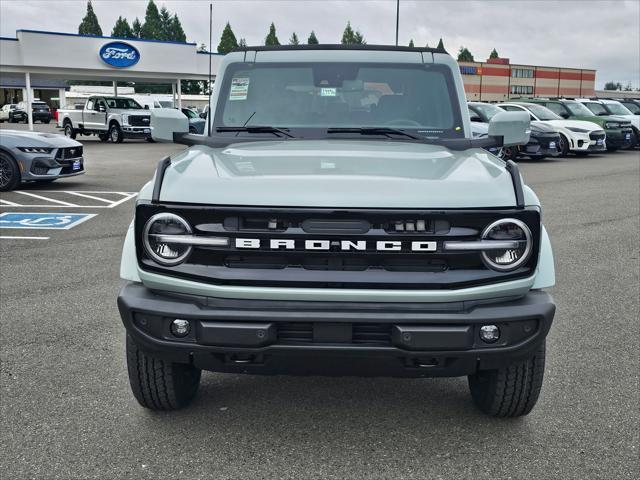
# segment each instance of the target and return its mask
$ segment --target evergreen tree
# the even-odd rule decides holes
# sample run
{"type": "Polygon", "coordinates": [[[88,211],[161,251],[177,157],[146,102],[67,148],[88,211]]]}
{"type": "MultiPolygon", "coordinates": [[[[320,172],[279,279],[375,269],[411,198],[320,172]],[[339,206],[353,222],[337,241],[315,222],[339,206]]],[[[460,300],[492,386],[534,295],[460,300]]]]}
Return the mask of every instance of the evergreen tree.
{"type": "Polygon", "coordinates": [[[168,40],[179,42],[186,42],[186,35],[184,31],[180,21],[176,13],[171,19],[169,32],[169,36],[168,40]]]}
{"type": "Polygon", "coordinates": [[[126,19],[120,16],[119,16],[115,24],[111,33],[111,37],[128,38],[134,38],[133,32],[126,19]]]}
{"type": "Polygon", "coordinates": [[[227,22],[221,36],[220,42],[217,48],[218,53],[226,54],[230,52],[239,46],[234,33],[233,32],[229,22],[227,22]]]}
{"type": "Polygon", "coordinates": [[[154,40],[160,40],[163,34],[162,27],[162,22],[160,14],[153,0],[149,0],[146,10],[144,22],[143,26],[142,26],[140,38],[154,40]]]}
{"type": "Polygon", "coordinates": [[[314,44],[319,44],[319,42],[314,32],[313,29],[309,36],[307,42],[307,44],[311,45],[314,44]]]}
{"type": "Polygon", "coordinates": [[[170,33],[172,25],[172,19],[170,14],[166,7],[162,6],[160,13],[161,34],[159,40],[170,40],[170,33]]]}
{"type": "Polygon", "coordinates": [[[102,36],[102,30],[99,24],[97,17],[94,12],[91,1],[87,1],[87,11],[85,16],[80,24],[78,28],[78,33],[83,35],[87,35],[102,36]]]}
{"type": "Polygon", "coordinates": [[[294,32],[293,32],[289,40],[289,45],[299,45],[300,43],[296,33],[294,32]]]}
{"type": "Polygon", "coordinates": [[[494,48],[490,54],[489,58],[492,59],[500,58],[499,57],[499,55],[496,49],[494,48]]]}
{"type": "Polygon", "coordinates": [[[265,45],[280,45],[280,43],[277,37],[276,33],[276,29],[274,23],[272,22],[269,29],[269,32],[265,40],[265,45]]]}
{"type": "Polygon", "coordinates": [[[245,39],[244,38],[240,38],[239,43],[238,41],[238,46],[241,48],[245,48],[247,47],[247,43],[245,39]]]}
{"type": "Polygon", "coordinates": [[[353,43],[362,45],[366,44],[366,42],[363,36],[359,30],[355,32],[354,37],[354,41],[353,43]]]}
{"type": "Polygon", "coordinates": [[[343,35],[341,41],[342,44],[354,44],[355,42],[355,35],[353,30],[350,24],[349,20],[344,30],[343,35]]]}
{"type": "Polygon", "coordinates": [[[437,45],[437,49],[440,49],[445,50],[445,49],[442,38],[440,38],[438,43],[437,45]]]}
{"type": "Polygon", "coordinates": [[[459,61],[472,62],[474,61],[474,58],[470,51],[465,47],[461,46],[459,51],[457,60],[459,61]]]}
{"type": "Polygon", "coordinates": [[[411,39],[408,46],[412,48],[414,48],[415,47],[413,39],[411,39]]]}
{"type": "Polygon", "coordinates": [[[141,36],[142,26],[138,18],[136,17],[132,24],[132,29],[133,37],[136,38],[140,38],[141,36]]]}

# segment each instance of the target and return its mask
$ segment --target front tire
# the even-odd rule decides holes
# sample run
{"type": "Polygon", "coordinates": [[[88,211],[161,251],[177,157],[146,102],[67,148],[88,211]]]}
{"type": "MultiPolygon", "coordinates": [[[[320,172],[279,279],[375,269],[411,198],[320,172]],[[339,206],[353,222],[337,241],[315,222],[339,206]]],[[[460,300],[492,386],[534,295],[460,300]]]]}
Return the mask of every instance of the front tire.
{"type": "Polygon", "coordinates": [[[117,123],[113,123],[110,128],[109,131],[109,136],[112,142],[115,143],[122,143],[123,139],[123,135],[122,131],[120,127],[117,123]]]}
{"type": "Polygon", "coordinates": [[[201,370],[189,365],[170,362],[152,357],[143,352],[129,335],[127,335],[126,345],[128,372],[131,388],[134,396],[141,406],[153,410],[176,410],[187,406],[193,399],[197,392],[201,376],[201,370]]]}
{"type": "Polygon", "coordinates": [[[526,415],[531,411],[537,402],[543,381],[545,361],[545,344],[544,341],[531,357],[523,361],[495,370],[480,371],[468,377],[469,386],[474,403],[483,412],[494,417],[516,417],[526,415]]]}
{"type": "Polygon", "coordinates": [[[560,133],[560,139],[558,147],[558,149],[560,153],[559,157],[567,157],[568,154],[570,149],[569,148],[569,141],[566,136],[563,135],[565,134],[560,133]]]}
{"type": "Polygon", "coordinates": [[[21,180],[20,171],[16,162],[11,156],[4,152],[0,152],[0,191],[10,191],[16,188],[19,184],[21,180]]]}
{"type": "Polygon", "coordinates": [[[76,133],[71,123],[66,123],[64,127],[64,135],[69,138],[74,139],[76,138],[76,133]]]}

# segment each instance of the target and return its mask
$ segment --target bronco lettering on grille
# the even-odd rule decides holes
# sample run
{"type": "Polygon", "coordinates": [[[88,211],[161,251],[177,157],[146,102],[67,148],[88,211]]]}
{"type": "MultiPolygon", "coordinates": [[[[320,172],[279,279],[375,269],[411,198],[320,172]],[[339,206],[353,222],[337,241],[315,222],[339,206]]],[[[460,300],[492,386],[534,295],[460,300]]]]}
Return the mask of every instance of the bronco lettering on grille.
{"type": "Polygon", "coordinates": [[[268,246],[270,250],[295,250],[296,248],[307,250],[323,250],[327,251],[332,249],[343,251],[364,251],[371,249],[378,251],[396,251],[433,252],[437,250],[437,242],[431,241],[382,241],[370,242],[362,240],[355,241],[341,240],[301,240],[297,241],[293,239],[270,239],[264,243],[259,239],[247,238],[235,238],[235,247],[238,249],[259,249],[264,246],[268,246]]]}

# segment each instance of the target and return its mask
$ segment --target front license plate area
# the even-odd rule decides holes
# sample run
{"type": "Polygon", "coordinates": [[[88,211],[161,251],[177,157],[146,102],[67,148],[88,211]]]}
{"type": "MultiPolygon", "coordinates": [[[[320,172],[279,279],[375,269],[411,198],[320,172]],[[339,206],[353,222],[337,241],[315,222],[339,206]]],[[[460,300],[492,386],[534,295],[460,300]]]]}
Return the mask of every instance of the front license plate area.
{"type": "Polygon", "coordinates": [[[72,170],[75,171],[80,170],[82,165],[81,161],[79,160],[77,160],[73,162],[72,166],[72,170]]]}

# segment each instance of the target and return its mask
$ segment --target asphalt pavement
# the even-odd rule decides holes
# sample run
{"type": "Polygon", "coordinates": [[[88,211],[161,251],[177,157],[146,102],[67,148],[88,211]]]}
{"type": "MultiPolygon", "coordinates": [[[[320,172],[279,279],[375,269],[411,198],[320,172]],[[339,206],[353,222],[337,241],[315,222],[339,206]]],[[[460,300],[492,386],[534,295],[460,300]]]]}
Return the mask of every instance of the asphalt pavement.
{"type": "Polygon", "coordinates": [[[395,379],[267,377],[205,373],[198,396],[190,408],[174,413],[153,413],[138,406],[130,392],[126,370],[123,329],[116,306],[122,243],[133,212],[134,197],[115,204],[150,180],[158,160],[183,146],[131,141],[116,145],[85,136],[86,175],[45,185],[27,185],[22,191],[33,194],[2,193],[0,199],[25,207],[0,206],[0,212],[50,212],[97,214],[69,230],[0,230],[0,236],[43,236],[48,239],[0,239],[0,454],[2,479],[150,479],[239,478],[512,479],[638,479],[639,433],[639,335],[640,155],[639,151],[519,163],[525,179],[544,204],[543,220],[551,237],[556,258],[557,285],[552,291],[559,309],[548,342],[546,376],[539,404],[527,418],[504,420],[486,417],[473,407],[465,379],[395,379]]]}

